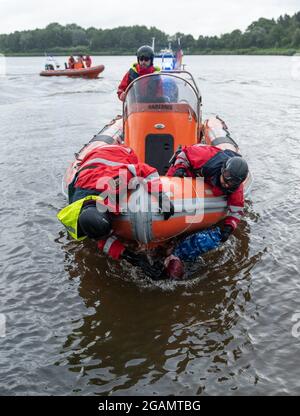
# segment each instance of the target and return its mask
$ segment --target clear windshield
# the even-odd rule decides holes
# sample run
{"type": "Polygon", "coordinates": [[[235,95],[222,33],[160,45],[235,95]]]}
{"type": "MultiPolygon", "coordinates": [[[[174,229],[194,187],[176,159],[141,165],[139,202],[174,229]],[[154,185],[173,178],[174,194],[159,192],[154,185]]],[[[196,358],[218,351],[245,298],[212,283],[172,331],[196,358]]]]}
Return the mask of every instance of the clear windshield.
{"type": "Polygon", "coordinates": [[[162,57],[158,57],[154,58],[154,64],[155,66],[159,66],[162,69],[160,70],[166,71],[173,70],[174,68],[174,58],[172,54],[167,54],[165,55],[160,56],[162,57]]]}
{"type": "Polygon", "coordinates": [[[188,81],[174,74],[162,73],[157,74],[153,74],[141,77],[135,80],[128,89],[124,105],[125,117],[132,113],[149,110],[166,111],[176,111],[184,106],[197,120],[199,116],[199,99],[196,91],[188,81]],[[162,103],[165,105],[157,105],[162,103]]]}

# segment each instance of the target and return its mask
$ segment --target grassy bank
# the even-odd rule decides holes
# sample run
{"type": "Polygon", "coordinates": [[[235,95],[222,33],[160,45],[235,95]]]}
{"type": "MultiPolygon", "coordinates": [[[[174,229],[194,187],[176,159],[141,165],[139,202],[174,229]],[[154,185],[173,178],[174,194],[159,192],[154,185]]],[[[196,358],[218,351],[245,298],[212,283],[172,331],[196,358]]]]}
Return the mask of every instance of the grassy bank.
{"type": "MultiPolygon", "coordinates": [[[[126,56],[131,55],[135,55],[136,51],[127,51],[115,49],[116,50],[94,51],[88,50],[85,48],[80,46],[75,49],[65,48],[56,48],[50,49],[46,51],[47,55],[56,56],[68,56],[73,55],[75,56],[80,55],[103,56],[117,56],[124,55],[126,56]]],[[[4,55],[8,57],[26,57],[45,56],[45,50],[38,50],[34,49],[36,50],[31,50],[22,52],[0,51],[4,55]]]]}
{"type": "Polygon", "coordinates": [[[210,49],[199,51],[193,51],[189,54],[210,55],[269,55],[273,56],[276,55],[287,56],[291,56],[298,52],[299,52],[299,50],[290,48],[274,48],[266,49],[252,48],[248,48],[246,49],[239,49],[231,50],[227,49],[217,50],[210,50],[210,49]]]}
{"type": "MultiPolygon", "coordinates": [[[[300,49],[284,48],[273,48],[267,49],[251,48],[246,49],[237,49],[233,50],[227,49],[214,50],[210,49],[198,50],[190,50],[188,49],[184,51],[185,55],[271,55],[291,56],[296,53],[300,53],[300,49]]],[[[114,50],[98,51],[90,51],[82,48],[82,49],[71,50],[69,49],[57,48],[51,51],[47,51],[48,55],[57,56],[62,56],[77,55],[81,54],[86,55],[88,54],[92,56],[130,56],[135,55],[135,51],[114,50]]],[[[34,50],[34,51],[21,52],[15,53],[7,51],[0,51],[4,55],[8,57],[30,57],[45,56],[45,51],[34,50]]]]}

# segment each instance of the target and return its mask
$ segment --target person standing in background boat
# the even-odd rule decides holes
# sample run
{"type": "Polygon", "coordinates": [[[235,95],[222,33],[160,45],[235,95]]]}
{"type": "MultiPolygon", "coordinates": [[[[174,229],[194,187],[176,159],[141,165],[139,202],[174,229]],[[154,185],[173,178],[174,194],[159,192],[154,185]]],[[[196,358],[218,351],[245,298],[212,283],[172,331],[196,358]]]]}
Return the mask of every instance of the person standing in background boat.
{"type": "Polygon", "coordinates": [[[118,87],[117,94],[120,100],[124,102],[125,96],[125,92],[127,88],[131,83],[133,81],[137,78],[141,76],[161,71],[160,68],[153,66],[154,52],[152,48],[148,44],[140,47],[137,51],[137,61],[139,62],[133,64],[128,72],[124,76],[121,82],[118,87]]]}
{"type": "Polygon", "coordinates": [[[68,69],[74,69],[75,59],[73,55],[71,55],[68,60],[68,69]]]}
{"type": "Polygon", "coordinates": [[[76,62],[74,64],[74,69],[83,69],[85,68],[83,59],[83,55],[79,55],[77,58],[76,62]]]}
{"type": "Polygon", "coordinates": [[[92,65],[92,60],[90,56],[88,55],[86,55],[84,59],[86,67],[86,68],[90,68],[92,65]]]}
{"type": "Polygon", "coordinates": [[[79,61],[82,65],[82,68],[85,68],[85,63],[84,56],[83,55],[79,55],[78,59],[78,63],[79,61]]]}

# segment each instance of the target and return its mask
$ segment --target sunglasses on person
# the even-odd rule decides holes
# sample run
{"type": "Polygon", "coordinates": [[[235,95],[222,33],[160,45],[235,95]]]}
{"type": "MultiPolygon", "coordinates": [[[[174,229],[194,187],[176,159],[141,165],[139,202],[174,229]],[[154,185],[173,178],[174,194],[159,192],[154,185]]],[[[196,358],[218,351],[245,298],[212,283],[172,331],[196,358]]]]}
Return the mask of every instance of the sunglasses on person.
{"type": "Polygon", "coordinates": [[[226,170],[223,169],[221,173],[224,181],[229,187],[235,187],[239,186],[243,179],[235,177],[231,177],[226,170]]]}
{"type": "Polygon", "coordinates": [[[137,59],[139,59],[139,61],[143,61],[148,62],[150,61],[150,58],[146,56],[141,56],[137,59]]]}

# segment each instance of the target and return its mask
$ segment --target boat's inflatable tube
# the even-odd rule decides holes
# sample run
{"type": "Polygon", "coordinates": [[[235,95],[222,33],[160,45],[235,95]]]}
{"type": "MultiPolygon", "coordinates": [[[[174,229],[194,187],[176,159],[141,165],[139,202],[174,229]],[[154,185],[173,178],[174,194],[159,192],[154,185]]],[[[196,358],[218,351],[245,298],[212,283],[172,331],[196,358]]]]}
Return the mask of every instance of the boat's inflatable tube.
{"type": "Polygon", "coordinates": [[[166,177],[161,177],[164,192],[168,195],[174,204],[175,214],[165,222],[163,215],[159,214],[158,204],[155,198],[150,196],[144,188],[140,187],[131,193],[128,200],[128,209],[120,215],[113,217],[113,228],[118,235],[130,240],[135,240],[145,243],[162,241],[181,235],[179,234],[188,233],[211,226],[225,217],[227,209],[227,202],[225,196],[215,197],[207,184],[205,184],[202,178],[196,179],[188,178],[166,177]]]}

